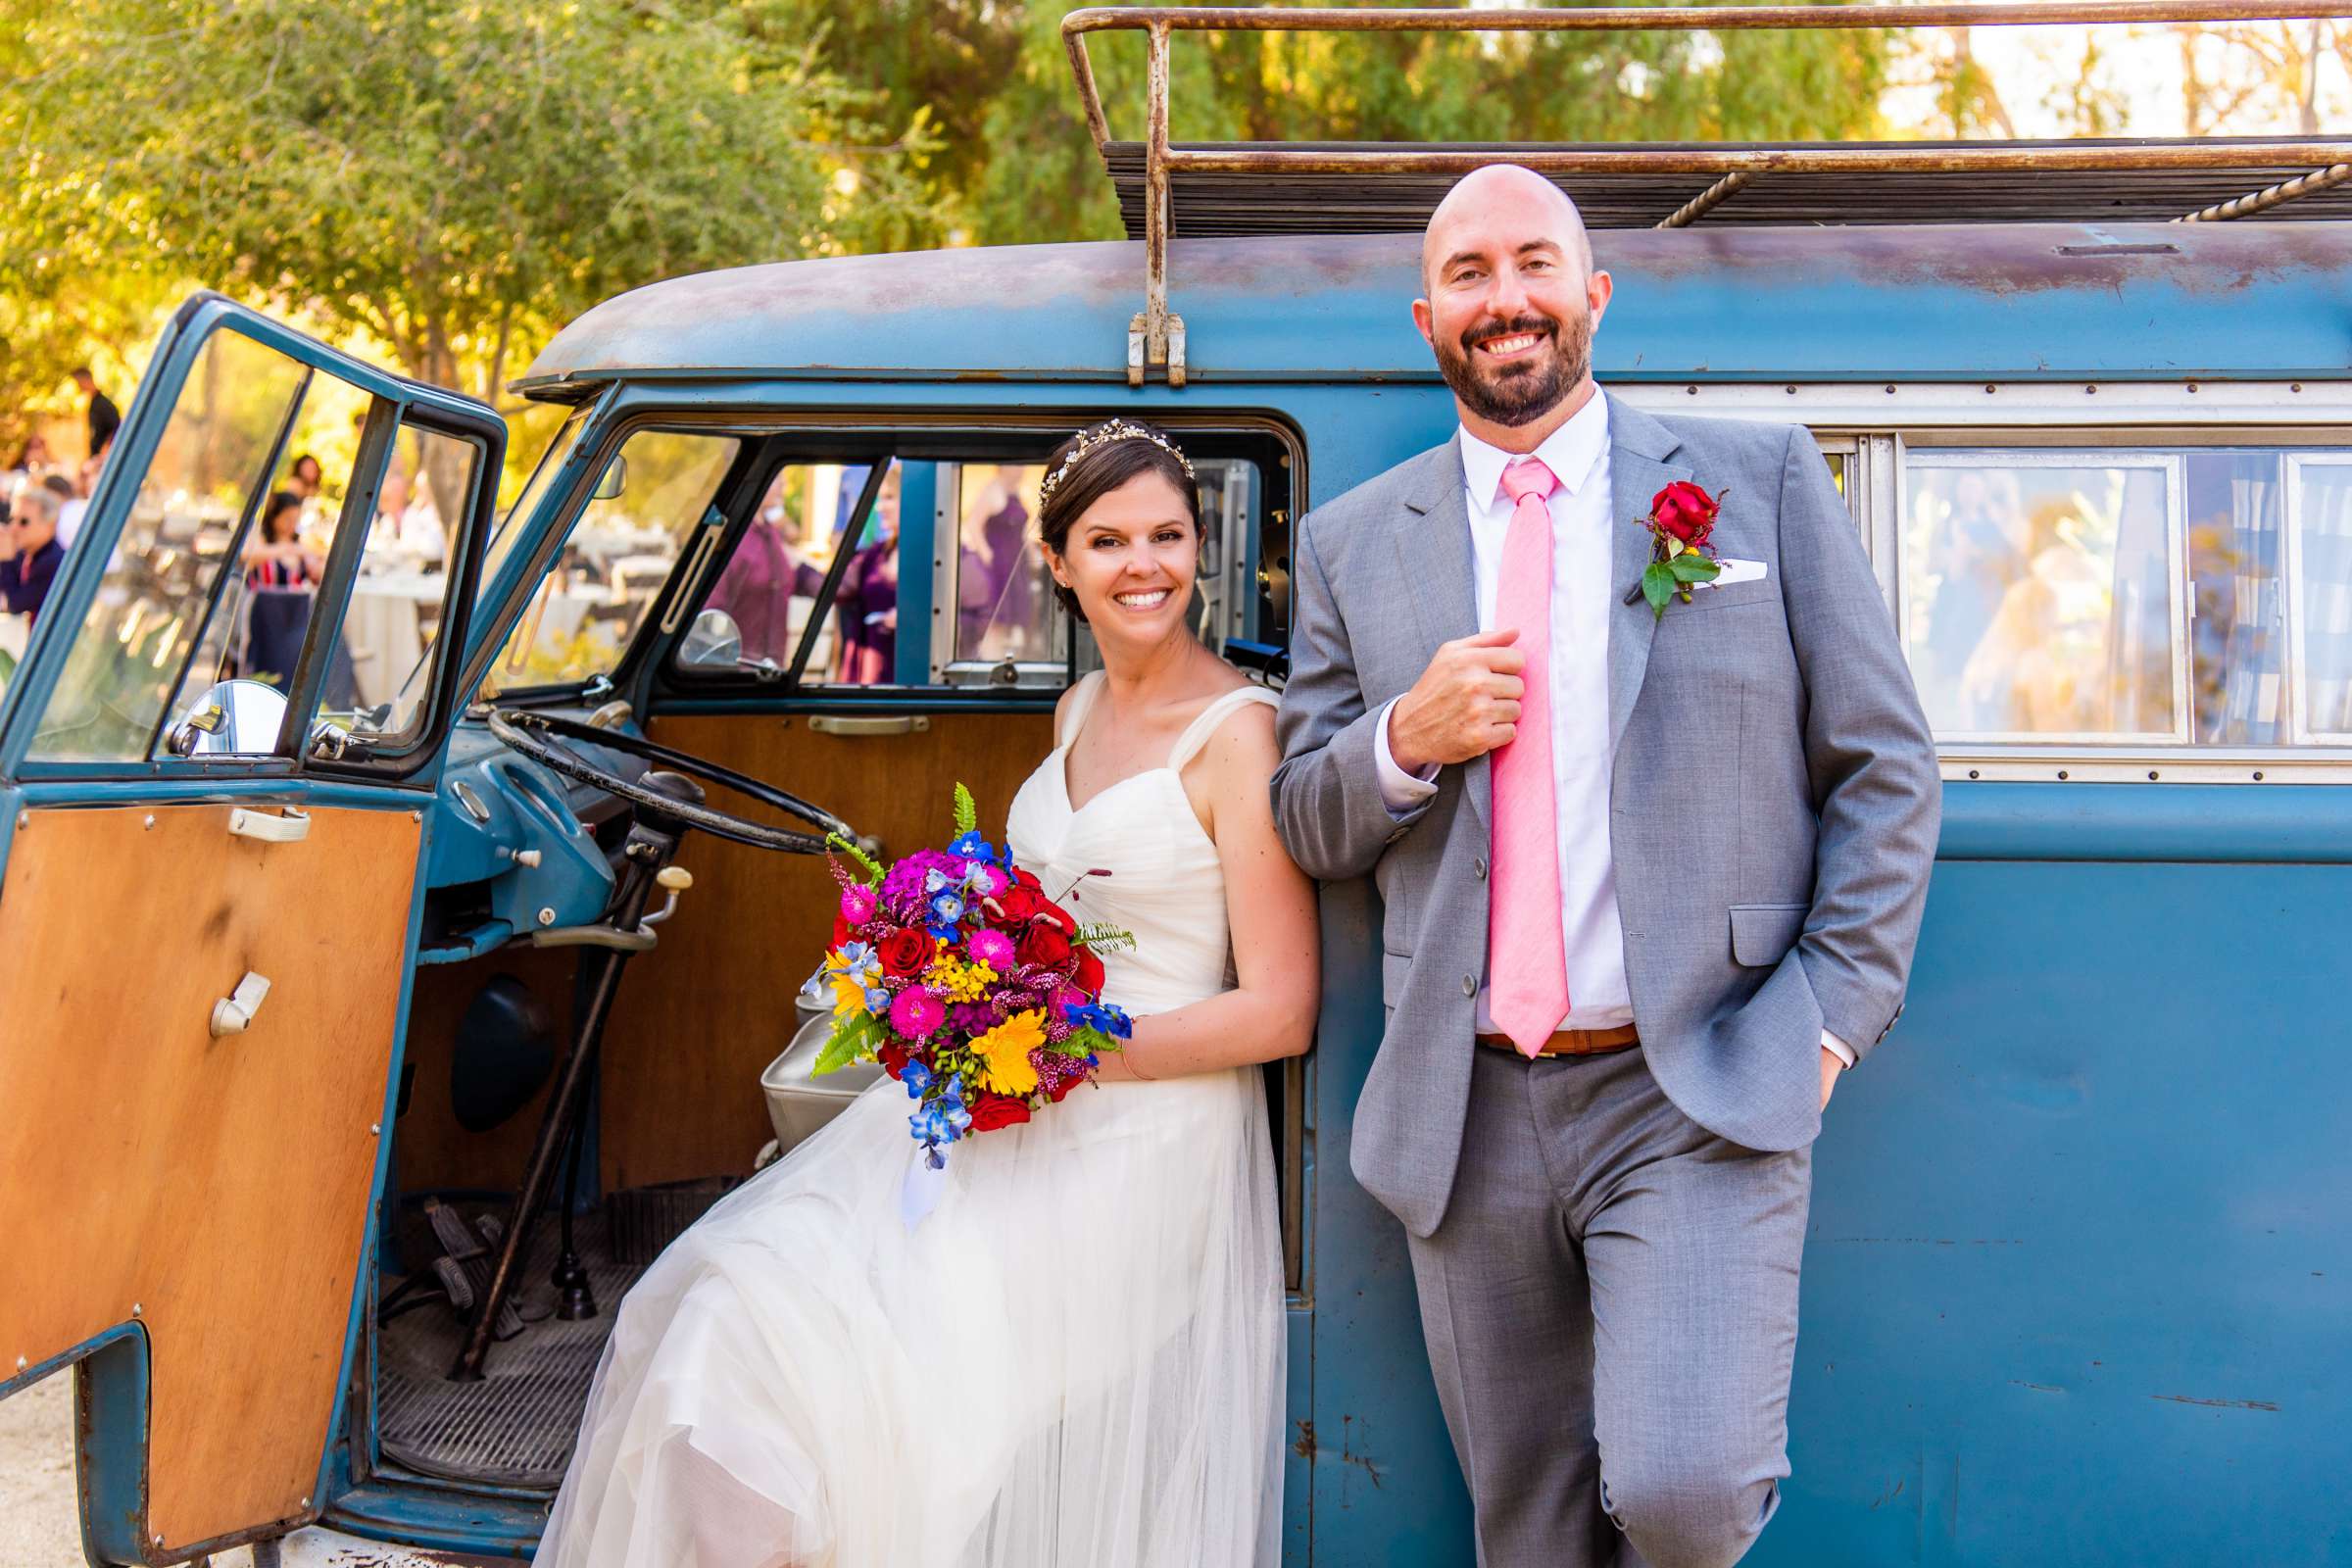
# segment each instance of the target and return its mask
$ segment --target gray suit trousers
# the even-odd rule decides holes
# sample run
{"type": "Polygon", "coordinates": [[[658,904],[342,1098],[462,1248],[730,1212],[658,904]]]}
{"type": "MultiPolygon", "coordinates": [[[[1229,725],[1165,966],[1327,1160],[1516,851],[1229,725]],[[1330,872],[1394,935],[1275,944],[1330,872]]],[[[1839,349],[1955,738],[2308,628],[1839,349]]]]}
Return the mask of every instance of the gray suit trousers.
{"type": "Polygon", "coordinates": [[[1727,1568],[1744,1554],[1776,1507],[1786,1461],[1786,1411],[1796,1333],[1799,1264],[1810,1192],[1810,1147],[1763,1153],[1714,1136],[1674,1106],[1652,1077],[1639,1048],[1605,1055],[1525,1058],[1476,1046],[1462,1153],[1452,1200],[1432,1236],[1409,1239],[1428,1348],[1452,1441],[1474,1499],[1480,1568],[1727,1568]]]}

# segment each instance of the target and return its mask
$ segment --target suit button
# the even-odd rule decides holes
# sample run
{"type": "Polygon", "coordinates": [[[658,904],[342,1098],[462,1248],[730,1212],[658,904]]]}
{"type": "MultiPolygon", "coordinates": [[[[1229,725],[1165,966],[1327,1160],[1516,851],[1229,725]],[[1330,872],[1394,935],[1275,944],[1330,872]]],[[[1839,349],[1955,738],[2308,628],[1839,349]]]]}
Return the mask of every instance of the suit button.
{"type": "Polygon", "coordinates": [[[1488,872],[1487,861],[1483,858],[1474,859],[1474,877],[1480,880],[1486,879],[1488,872]]]}
{"type": "Polygon", "coordinates": [[[1477,992],[1477,983],[1474,976],[1464,975],[1462,982],[1462,989],[1465,997],[1474,999],[1477,992]]]}

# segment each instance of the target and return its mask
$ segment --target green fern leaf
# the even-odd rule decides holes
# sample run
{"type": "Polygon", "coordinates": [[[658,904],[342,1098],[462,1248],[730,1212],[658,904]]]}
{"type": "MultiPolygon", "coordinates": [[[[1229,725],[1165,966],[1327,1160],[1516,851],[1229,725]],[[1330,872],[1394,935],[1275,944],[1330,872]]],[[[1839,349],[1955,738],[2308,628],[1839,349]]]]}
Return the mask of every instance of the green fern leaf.
{"type": "Polygon", "coordinates": [[[955,786],[954,799],[954,818],[957,836],[977,831],[977,812],[975,801],[966,787],[959,782],[955,786]]]}
{"type": "Polygon", "coordinates": [[[884,874],[884,868],[856,843],[837,833],[828,832],[826,841],[829,847],[839,850],[865,872],[869,880],[868,885],[878,884],[884,874]]]}
{"type": "Polygon", "coordinates": [[[1080,928],[1076,939],[1079,944],[1098,953],[1133,950],[1137,945],[1131,933],[1107,924],[1092,924],[1080,928]]]}
{"type": "Polygon", "coordinates": [[[877,1028],[877,1020],[870,1014],[861,1014],[839,1024],[810,1069],[812,1076],[821,1076],[848,1066],[865,1054],[868,1041],[877,1028]]]}

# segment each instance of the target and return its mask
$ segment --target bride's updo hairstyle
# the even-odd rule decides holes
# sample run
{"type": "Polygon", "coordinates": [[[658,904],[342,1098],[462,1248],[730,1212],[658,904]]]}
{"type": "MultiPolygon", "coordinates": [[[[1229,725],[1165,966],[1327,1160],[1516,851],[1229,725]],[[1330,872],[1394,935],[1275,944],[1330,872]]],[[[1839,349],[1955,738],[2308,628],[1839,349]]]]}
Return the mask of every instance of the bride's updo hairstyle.
{"type": "MultiPolygon", "coordinates": [[[[1191,463],[1160,429],[1122,416],[1084,429],[1056,448],[1048,461],[1042,488],[1038,527],[1041,542],[1057,557],[1067,558],[1067,540],[1075,524],[1099,500],[1147,472],[1158,473],[1183,499],[1198,546],[1202,534],[1198,484],[1191,463]]],[[[1054,580],[1054,593],[1065,610],[1082,622],[1087,619],[1073,591],[1054,580]]]]}

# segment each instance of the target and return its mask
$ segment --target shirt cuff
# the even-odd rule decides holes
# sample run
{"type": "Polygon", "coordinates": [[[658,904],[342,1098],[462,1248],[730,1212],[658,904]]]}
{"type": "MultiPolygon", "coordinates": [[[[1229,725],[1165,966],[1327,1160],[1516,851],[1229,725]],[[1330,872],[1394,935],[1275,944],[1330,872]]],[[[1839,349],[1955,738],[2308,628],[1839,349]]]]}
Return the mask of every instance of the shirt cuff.
{"type": "Polygon", "coordinates": [[[1843,1040],[1825,1029],[1821,1037],[1822,1048],[1830,1052],[1840,1060],[1844,1068],[1852,1068],[1855,1064],[1857,1059],[1853,1051],[1843,1040]]]}
{"type": "Polygon", "coordinates": [[[1405,772],[1394,759],[1389,740],[1390,718],[1397,699],[1393,699],[1382,710],[1377,724],[1374,749],[1380,793],[1384,806],[1393,817],[1401,818],[1411,814],[1435,793],[1437,767],[1433,764],[1417,775],[1405,772]]]}

